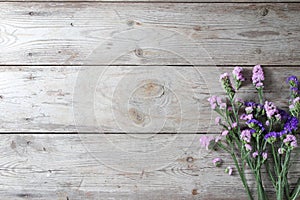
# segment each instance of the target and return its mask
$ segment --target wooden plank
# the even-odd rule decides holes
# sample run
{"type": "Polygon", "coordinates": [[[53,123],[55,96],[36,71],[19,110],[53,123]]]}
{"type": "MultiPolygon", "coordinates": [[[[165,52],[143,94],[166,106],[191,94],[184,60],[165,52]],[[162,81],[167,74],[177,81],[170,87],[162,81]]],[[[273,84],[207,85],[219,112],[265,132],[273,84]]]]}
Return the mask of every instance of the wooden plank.
{"type": "Polygon", "coordinates": [[[130,3],[70,2],[59,3],[43,2],[18,3],[10,2],[0,2],[0,31],[1,35],[0,46],[1,50],[0,63],[4,65],[44,65],[101,64],[142,65],[179,65],[191,63],[201,65],[253,65],[257,63],[276,65],[300,65],[299,37],[300,29],[300,7],[298,3],[220,3],[216,4],[208,3],[157,3],[153,4],[145,3],[130,3]],[[98,49],[97,59],[89,60],[90,56],[94,49],[98,49]]]}
{"type": "MultiPolygon", "coordinates": [[[[159,0],[84,0],[84,2],[103,2],[114,3],[112,2],[119,3],[129,3],[127,2],[134,3],[146,2],[153,3],[172,3],[170,2],[179,3],[186,2],[205,3],[219,3],[230,2],[234,3],[238,2],[243,3],[253,3],[249,0],[204,0],[159,0]]],[[[266,3],[266,2],[273,3],[287,3],[291,2],[295,3],[300,1],[298,0],[255,0],[255,2],[259,2],[266,3]]],[[[58,2],[83,2],[83,0],[55,0],[58,2]]],[[[51,0],[49,0],[31,0],[31,2],[47,2],[51,0]]],[[[26,0],[8,0],[11,2],[22,2],[22,1],[26,2],[26,0]]],[[[0,2],[6,2],[6,0],[1,0],[0,2]]]]}
{"type": "MultiPolygon", "coordinates": [[[[0,71],[0,132],[90,132],[149,133],[164,132],[173,133],[178,132],[182,133],[207,132],[213,133],[221,130],[213,124],[215,115],[211,110],[207,99],[212,95],[224,94],[218,80],[221,73],[231,71],[232,67],[214,67],[148,66],[112,66],[108,67],[100,66],[79,67],[45,66],[1,66],[0,71]]],[[[265,90],[266,99],[271,100],[281,107],[287,107],[289,91],[285,81],[286,77],[293,75],[300,76],[300,67],[264,67],[266,77],[265,90]]],[[[251,67],[245,67],[245,73],[248,80],[240,91],[239,97],[244,97],[248,100],[258,100],[251,82],[251,67]]]]}
{"type": "MultiPolygon", "coordinates": [[[[125,199],[204,199],[219,200],[246,199],[245,193],[235,171],[233,176],[229,176],[224,173],[224,167],[234,164],[226,153],[214,152],[210,153],[199,147],[198,139],[202,135],[186,135],[173,143],[164,139],[174,137],[171,135],[157,135],[145,137],[137,142],[133,149],[124,151],[124,163],[116,169],[111,168],[121,160],[115,153],[119,151],[117,147],[108,150],[105,145],[106,140],[101,140],[95,135],[86,135],[84,140],[77,135],[33,135],[13,134],[11,135],[1,135],[0,146],[1,150],[0,159],[0,194],[3,199],[40,199],[125,199]],[[214,167],[211,160],[217,156],[223,157],[224,163],[221,168],[214,167]],[[147,170],[154,161],[164,168],[152,170],[147,170]],[[92,145],[97,148],[92,151],[86,150],[86,145],[92,145]],[[172,143],[166,148],[157,148],[158,143],[164,147],[165,143],[172,143]],[[155,158],[156,152],[159,152],[161,160],[155,158]],[[147,142],[149,147],[146,152],[144,146],[147,142]],[[132,170],[138,165],[139,170],[132,170]],[[167,160],[169,165],[165,166],[167,160]],[[133,169],[128,171],[127,167],[133,169]]],[[[292,184],[299,176],[299,152],[299,148],[293,157],[290,173],[292,184]]],[[[133,138],[129,136],[125,137],[107,134],[106,136],[118,145],[128,145],[133,138]]],[[[252,189],[256,187],[252,184],[253,177],[249,175],[247,170],[247,176],[252,189]]]]}

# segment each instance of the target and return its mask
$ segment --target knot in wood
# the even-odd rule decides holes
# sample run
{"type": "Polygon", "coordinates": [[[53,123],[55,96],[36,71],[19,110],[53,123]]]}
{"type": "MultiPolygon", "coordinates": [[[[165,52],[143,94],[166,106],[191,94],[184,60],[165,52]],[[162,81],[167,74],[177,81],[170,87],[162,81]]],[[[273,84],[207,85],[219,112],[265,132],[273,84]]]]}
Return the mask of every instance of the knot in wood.
{"type": "Polygon", "coordinates": [[[269,10],[266,8],[262,8],[260,12],[261,16],[266,16],[268,14],[269,10]]]}
{"type": "Polygon", "coordinates": [[[142,57],[143,55],[143,50],[139,48],[135,49],[135,55],[138,57],[142,57]]]}
{"type": "Polygon", "coordinates": [[[130,108],[129,111],[129,115],[131,119],[132,119],[134,123],[139,124],[143,123],[145,119],[145,118],[144,114],[140,112],[136,109],[134,108],[130,108]]]}
{"type": "Polygon", "coordinates": [[[194,161],[194,158],[190,156],[186,158],[186,161],[190,163],[194,161]]]}

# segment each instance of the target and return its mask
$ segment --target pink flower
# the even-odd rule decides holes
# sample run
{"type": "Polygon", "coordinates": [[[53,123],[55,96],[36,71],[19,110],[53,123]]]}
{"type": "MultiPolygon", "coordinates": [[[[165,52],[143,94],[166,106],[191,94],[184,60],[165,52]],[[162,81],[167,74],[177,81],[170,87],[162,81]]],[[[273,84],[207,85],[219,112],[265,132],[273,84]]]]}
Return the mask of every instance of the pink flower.
{"type": "Polygon", "coordinates": [[[249,114],[253,112],[253,108],[251,107],[246,107],[245,110],[247,114],[249,114]]]}
{"type": "Polygon", "coordinates": [[[227,73],[225,73],[220,76],[220,80],[225,79],[229,79],[229,74],[227,73]]]}
{"type": "Polygon", "coordinates": [[[216,143],[222,139],[222,137],[221,136],[217,136],[215,139],[215,141],[216,143]]]}
{"type": "Polygon", "coordinates": [[[266,101],[264,105],[264,108],[266,112],[268,118],[270,118],[274,116],[278,111],[275,105],[271,102],[266,101]]]}
{"type": "Polygon", "coordinates": [[[245,144],[245,147],[247,151],[251,151],[252,150],[252,146],[249,144],[245,144]]]}
{"type": "Polygon", "coordinates": [[[217,107],[218,105],[220,108],[221,109],[225,109],[226,107],[226,103],[223,103],[221,97],[219,97],[214,95],[209,98],[208,99],[208,100],[210,104],[212,109],[215,110],[217,107]]]}
{"type": "Polygon", "coordinates": [[[276,114],[275,116],[276,120],[279,120],[277,121],[281,120],[281,115],[280,114],[276,114]]]}
{"type": "Polygon", "coordinates": [[[229,132],[228,130],[224,130],[221,135],[223,136],[227,136],[229,132]]]}
{"type": "Polygon", "coordinates": [[[221,103],[220,105],[220,109],[225,109],[226,107],[226,103],[221,103]]]}
{"type": "Polygon", "coordinates": [[[242,131],[240,136],[242,140],[246,142],[246,143],[250,143],[251,139],[251,133],[249,129],[244,130],[242,131]]]}
{"type": "Polygon", "coordinates": [[[287,144],[290,142],[296,141],[296,137],[293,135],[290,134],[286,135],[286,138],[282,141],[287,144]]]}
{"type": "Polygon", "coordinates": [[[290,144],[292,148],[294,148],[298,146],[297,143],[296,139],[294,142],[293,140],[290,144]]]}
{"type": "Polygon", "coordinates": [[[214,160],[213,158],[213,163],[216,167],[220,167],[222,163],[223,162],[221,158],[215,158],[214,160]]]}
{"type": "Polygon", "coordinates": [[[265,122],[266,126],[269,126],[270,124],[269,120],[268,120],[265,122]]]}
{"type": "Polygon", "coordinates": [[[247,121],[253,119],[253,114],[247,114],[249,115],[243,114],[240,116],[241,121],[242,120],[243,120],[247,121]]]}
{"type": "Polygon", "coordinates": [[[214,137],[210,136],[202,136],[199,141],[200,141],[200,145],[206,148],[207,150],[210,149],[213,144],[212,142],[214,142],[214,137]]]}
{"type": "Polygon", "coordinates": [[[237,126],[237,122],[235,122],[232,124],[232,128],[236,128],[237,126]]]}
{"type": "Polygon", "coordinates": [[[215,96],[211,96],[208,100],[210,103],[211,107],[213,110],[216,109],[217,105],[217,97],[215,96]]]}
{"type": "Polygon", "coordinates": [[[252,153],[252,157],[255,158],[258,156],[258,152],[256,151],[252,153]]]}
{"type": "Polygon", "coordinates": [[[262,155],[263,159],[266,160],[268,156],[269,155],[265,152],[263,152],[262,155]]]}
{"type": "Polygon", "coordinates": [[[260,88],[263,87],[264,75],[264,73],[262,67],[260,65],[256,65],[255,67],[254,65],[252,79],[253,84],[256,88],[260,88]]]}
{"type": "Polygon", "coordinates": [[[242,71],[243,73],[243,68],[238,66],[236,66],[233,71],[234,72],[232,72],[235,79],[239,81],[245,81],[245,78],[243,76],[242,71]]]}

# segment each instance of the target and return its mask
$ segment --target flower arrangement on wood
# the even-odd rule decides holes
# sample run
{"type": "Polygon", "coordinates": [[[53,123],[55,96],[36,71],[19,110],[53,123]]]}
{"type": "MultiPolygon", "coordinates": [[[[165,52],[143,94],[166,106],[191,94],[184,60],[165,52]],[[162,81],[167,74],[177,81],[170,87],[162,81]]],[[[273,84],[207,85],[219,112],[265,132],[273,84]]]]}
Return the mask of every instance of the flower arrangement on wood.
{"type": "MultiPolygon", "coordinates": [[[[287,199],[288,200],[296,200],[300,193],[300,177],[294,188],[290,188],[288,177],[288,171],[291,165],[290,160],[292,151],[297,147],[297,140],[296,136],[299,122],[298,118],[300,111],[300,100],[299,83],[297,77],[293,76],[287,78],[287,83],[290,87],[289,113],[279,108],[273,103],[269,101],[265,101],[263,93],[264,85],[264,71],[260,65],[256,65],[253,69],[252,82],[257,91],[259,102],[245,101],[236,97],[236,94],[245,80],[242,67],[235,67],[233,71],[233,81],[231,81],[229,73],[221,74],[220,81],[226,94],[225,99],[215,96],[211,96],[208,100],[213,110],[219,115],[215,122],[220,125],[223,129],[220,135],[216,137],[211,137],[204,136],[200,138],[200,143],[208,149],[217,148],[221,149],[229,153],[233,159],[236,168],[229,166],[224,171],[231,175],[235,169],[240,177],[249,199],[252,200],[256,195],[259,200],[264,200],[268,199],[262,178],[262,171],[266,170],[267,174],[276,192],[276,196],[277,200],[287,199]],[[255,178],[257,189],[257,195],[253,194],[250,189],[245,174],[245,167],[251,170],[255,178]]],[[[214,166],[220,166],[223,161],[221,158],[217,158],[213,160],[214,166]]]]}

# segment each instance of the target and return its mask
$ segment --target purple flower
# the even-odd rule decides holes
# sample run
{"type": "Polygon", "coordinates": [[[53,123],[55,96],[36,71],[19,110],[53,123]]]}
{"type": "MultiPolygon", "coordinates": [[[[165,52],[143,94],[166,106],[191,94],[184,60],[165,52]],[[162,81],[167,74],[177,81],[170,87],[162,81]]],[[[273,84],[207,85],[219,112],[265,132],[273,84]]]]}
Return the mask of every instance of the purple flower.
{"type": "Polygon", "coordinates": [[[294,105],[295,105],[295,104],[300,102],[300,97],[297,97],[292,101],[294,105]]]}
{"type": "Polygon", "coordinates": [[[254,66],[253,70],[252,81],[254,86],[258,89],[263,87],[264,75],[264,73],[262,67],[259,65],[255,65],[257,66],[254,66]]]}
{"type": "Polygon", "coordinates": [[[239,81],[245,81],[245,78],[243,76],[242,71],[243,73],[243,68],[238,66],[236,66],[233,71],[234,72],[232,72],[235,79],[239,81]]]}
{"type": "Polygon", "coordinates": [[[291,82],[294,86],[297,85],[298,85],[298,80],[296,76],[289,76],[286,81],[286,83],[291,84],[291,82]]]}
{"type": "Polygon", "coordinates": [[[213,158],[213,163],[216,167],[220,167],[222,163],[223,162],[221,158],[215,158],[214,160],[213,158]]]}
{"type": "Polygon", "coordinates": [[[254,102],[245,102],[245,106],[248,107],[250,107],[255,108],[257,104],[254,102]]]}
{"type": "Polygon", "coordinates": [[[258,152],[256,151],[252,153],[252,157],[255,158],[258,156],[258,152]]]}
{"type": "Polygon", "coordinates": [[[199,141],[200,141],[200,145],[204,147],[208,150],[209,149],[211,149],[214,144],[214,137],[210,136],[202,136],[199,141]]]}
{"type": "Polygon", "coordinates": [[[211,107],[213,110],[216,109],[217,105],[217,96],[211,96],[208,100],[210,103],[211,107]]]}
{"type": "Polygon", "coordinates": [[[293,116],[298,116],[300,111],[300,97],[296,97],[296,98],[292,100],[290,105],[289,107],[290,111],[293,116]]]}
{"type": "Polygon", "coordinates": [[[243,130],[241,133],[241,136],[240,136],[242,140],[246,142],[246,143],[250,143],[251,139],[251,135],[252,135],[249,129],[245,129],[247,130],[243,130]]]}
{"type": "Polygon", "coordinates": [[[287,135],[286,136],[286,137],[283,141],[286,145],[292,147],[290,148],[294,148],[298,146],[297,144],[297,140],[295,136],[290,134],[289,134],[287,135]]]}
{"type": "Polygon", "coordinates": [[[284,120],[288,119],[290,116],[286,111],[279,109],[278,108],[278,112],[281,116],[281,119],[284,120]]]}
{"type": "Polygon", "coordinates": [[[226,93],[229,97],[230,101],[231,100],[234,98],[235,92],[232,86],[228,73],[225,73],[220,76],[220,80],[224,89],[226,93]]]}
{"type": "Polygon", "coordinates": [[[224,104],[226,109],[226,103],[223,103],[221,97],[215,96],[210,96],[212,97],[208,98],[208,100],[210,104],[212,109],[214,110],[218,107],[216,106],[220,106],[221,110],[223,106],[224,108],[224,104]]]}
{"type": "Polygon", "coordinates": [[[268,118],[271,118],[272,117],[278,112],[276,106],[271,102],[266,101],[264,105],[264,108],[266,112],[268,118]]]}
{"type": "Polygon", "coordinates": [[[227,174],[232,175],[233,170],[231,166],[229,166],[225,169],[225,173],[229,173],[227,174]]]}
{"type": "Polygon", "coordinates": [[[228,130],[224,130],[221,134],[223,136],[227,136],[229,132],[228,130]]]}
{"type": "Polygon", "coordinates": [[[286,82],[290,85],[290,89],[292,98],[295,98],[299,93],[299,84],[298,80],[296,76],[291,76],[287,78],[286,82]]]}
{"type": "Polygon", "coordinates": [[[294,148],[298,146],[297,143],[297,141],[292,141],[290,144],[292,148],[294,148]]]}
{"type": "Polygon", "coordinates": [[[228,73],[224,73],[220,75],[220,81],[221,81],[225,79],[229,79],[229,74],[228,73]]]}
{"type": "Polygon", "coordinates": [[[280,114],[276,114],[275,117],[276,120],[279,121],[281,120],[281,115],[280,114]]]}
{"type": "Polygon", "coordinates": [[[282,136],[287,134],[288,133],[284,130],[282,130],[278,132],[277,131],[278,137],[282,137],[282,136]]]}
{"type": "Polygon", "coordinates": [[[249,144],[245,144],[245,147],[247,151],[251,151],[252,150],[252,146],[249,144]]]}
{"type": "Polygon", "coordinates": [[[297,76],[290,76],[286,79],[286,83],[294,87],[297,86],[298,86],[299,83],[298,80],[297,76]]]}
{"type": "Polygon", "coordinates": [[[232,128],[236,128],[237,126],[237,122],[235,122],[232,124],[232,128]]]}
{"type": "Polygon", "coordinates": [[[284,143],[288,143],[291,142],[296,141],[296,137],[293,135],[290,134],[286,135],[286,137],[283,141],[284,143]]]}
{"type": "Polygon", "coordinates": [[[268,156],[267,152],[263,152],[262,155],[263,159],[266,160],[268,156]]]}
{"type": "Polygon", "coordinates": [[[266,126],[269,126],[270,124],[269,120],[268,119],[265,123],[266,126]]]}
{"type": "Polygon", "coordinates": [[[289,117],[284,125],[284,130],[288,133],[293,133],[291,132],[297,130],[299,121],[298,118],[294,117],[289,117]]]}
{"type": "Polygon", "coordinates": [[[226,103],[221,103],[220,105],[220,109],[225,109],[226,107],[226,103]]]}
{"type": "Polygon", "coordinates": [[[253,114],[247,114],[249,115],[243,114],[240,116],[240,119],[245,120],[249,120],[253,119],[253,114]]]}
{"type": "Polygon", "coordinates": [[[250,128],[259,129],[262,133],[265,129],[260,121],[259,121],[255,119],[250,119],[252,120],[248,120],[246,123],[250,128]]]}
{"type": "Polygon", "coordinates": [[[271,143],[275,142],[278,136],[279,136],[277,132],[270,132],[264,136],[264,139],[271,143]]]}

